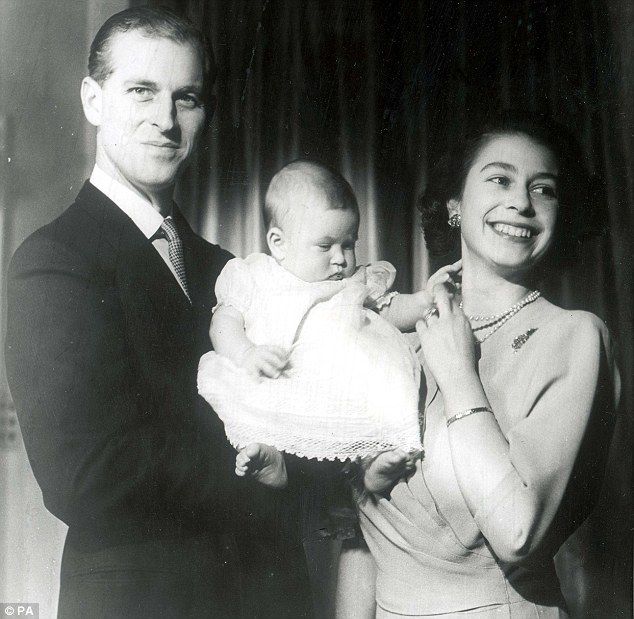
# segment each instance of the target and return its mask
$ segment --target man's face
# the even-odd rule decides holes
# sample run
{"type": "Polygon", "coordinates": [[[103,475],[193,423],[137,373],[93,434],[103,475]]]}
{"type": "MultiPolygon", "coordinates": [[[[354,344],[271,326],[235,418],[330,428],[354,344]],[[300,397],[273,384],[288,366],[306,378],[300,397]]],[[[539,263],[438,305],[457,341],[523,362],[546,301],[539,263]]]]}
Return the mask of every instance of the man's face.
{"type": "Polygon", "coordinates": [[[109,58],[112,71],[101,87],[101,106],[98,121],[97,162],[104,170],[125,184],[149,196],[172,188],[180,171],[194,149],[205,120],[205,111],[202,100],[203,78],[203,66],[198,52],[190,44],[180,44],[165,38],[151,38],[138,31],[116,34],[111,42],[109,58]]]}

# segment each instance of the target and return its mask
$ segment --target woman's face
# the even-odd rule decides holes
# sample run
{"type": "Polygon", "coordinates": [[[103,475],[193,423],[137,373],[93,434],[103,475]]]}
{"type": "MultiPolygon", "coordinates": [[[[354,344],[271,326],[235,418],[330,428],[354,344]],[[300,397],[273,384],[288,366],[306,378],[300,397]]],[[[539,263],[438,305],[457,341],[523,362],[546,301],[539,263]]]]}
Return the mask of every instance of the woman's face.
{"type": "Polygon", "coordinates": [[[546,253],[552,243],[558,211],[557,164],[551,152],[525,135],[510,134],[494,137],[480,149],[466,177],[462,198],[449,204],[450,213],[458,211],[461,215],[462,255],[464,265],[476,262],[504,275],[523,272],[532,268],[546,253]]]}

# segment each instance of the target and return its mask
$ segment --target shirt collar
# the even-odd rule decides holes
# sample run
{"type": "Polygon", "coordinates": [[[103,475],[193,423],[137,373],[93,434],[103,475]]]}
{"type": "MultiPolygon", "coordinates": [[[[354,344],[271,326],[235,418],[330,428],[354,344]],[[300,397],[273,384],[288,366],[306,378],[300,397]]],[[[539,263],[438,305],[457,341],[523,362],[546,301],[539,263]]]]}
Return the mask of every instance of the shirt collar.
{"type": "Polygon", "coordinates": [[[149,200],[142,197],[102,170],[99,166],[95,164],[90,179],[90,183],[103,193],[123,211],[134,223],[148,240],[153,237],[165,219],[152,205],[149,200]]]}

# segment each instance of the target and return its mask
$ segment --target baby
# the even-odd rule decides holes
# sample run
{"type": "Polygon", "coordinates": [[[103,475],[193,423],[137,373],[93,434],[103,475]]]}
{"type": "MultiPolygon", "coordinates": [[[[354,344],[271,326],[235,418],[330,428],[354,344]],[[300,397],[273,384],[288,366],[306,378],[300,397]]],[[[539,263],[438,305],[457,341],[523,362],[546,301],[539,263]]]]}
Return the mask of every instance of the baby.
{"type": "Polygon", "coordinates": [[[378,493],[414,467],[414,457],[421,449],[418,410],[419,363],[401,331],[410,331],[432,305],[431,286],[450,281],[460,264],[449,265],[431,277],[426,290],[409,295],[389,291],[396,275],[393,266],[384,262],[358,267],[355,254],[360,215],[353,191],[342,175],[310,161],[297,161],[282,168],[271,181],[265,200],[267,242],[271,255],[259,254],[230,261],[217,280],[215,309],[210,334],[215,349],[200,360],[198,388],[223,421],[229,441],[239,450],[236,473],[264,475],[267,461],[266,444],[302,457],[335,460],[374,458],[371,480],[366,476],[366,486],[378,493]]]}

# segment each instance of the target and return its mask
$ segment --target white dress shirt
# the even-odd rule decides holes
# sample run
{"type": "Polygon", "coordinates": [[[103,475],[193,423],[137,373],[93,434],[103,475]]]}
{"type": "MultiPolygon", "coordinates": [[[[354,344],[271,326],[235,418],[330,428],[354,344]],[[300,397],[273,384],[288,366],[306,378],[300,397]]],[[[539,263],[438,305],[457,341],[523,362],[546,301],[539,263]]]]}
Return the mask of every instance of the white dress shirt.
{"type": "MultiPolygon", "coordinates": [[[[105,172],[99,166],[95,165],[90,178],[90,183],[103,193],[123,211],[135,224],[148,240],[152,239],[161,226],[165,218],[152,206],[151,202],[136,193],[105,172]]],[[[183,285],[169,257],[169,245],[166,238],[160,237],[152,240],[152,244],[169,268],[184,293],[183,285]]]]}

